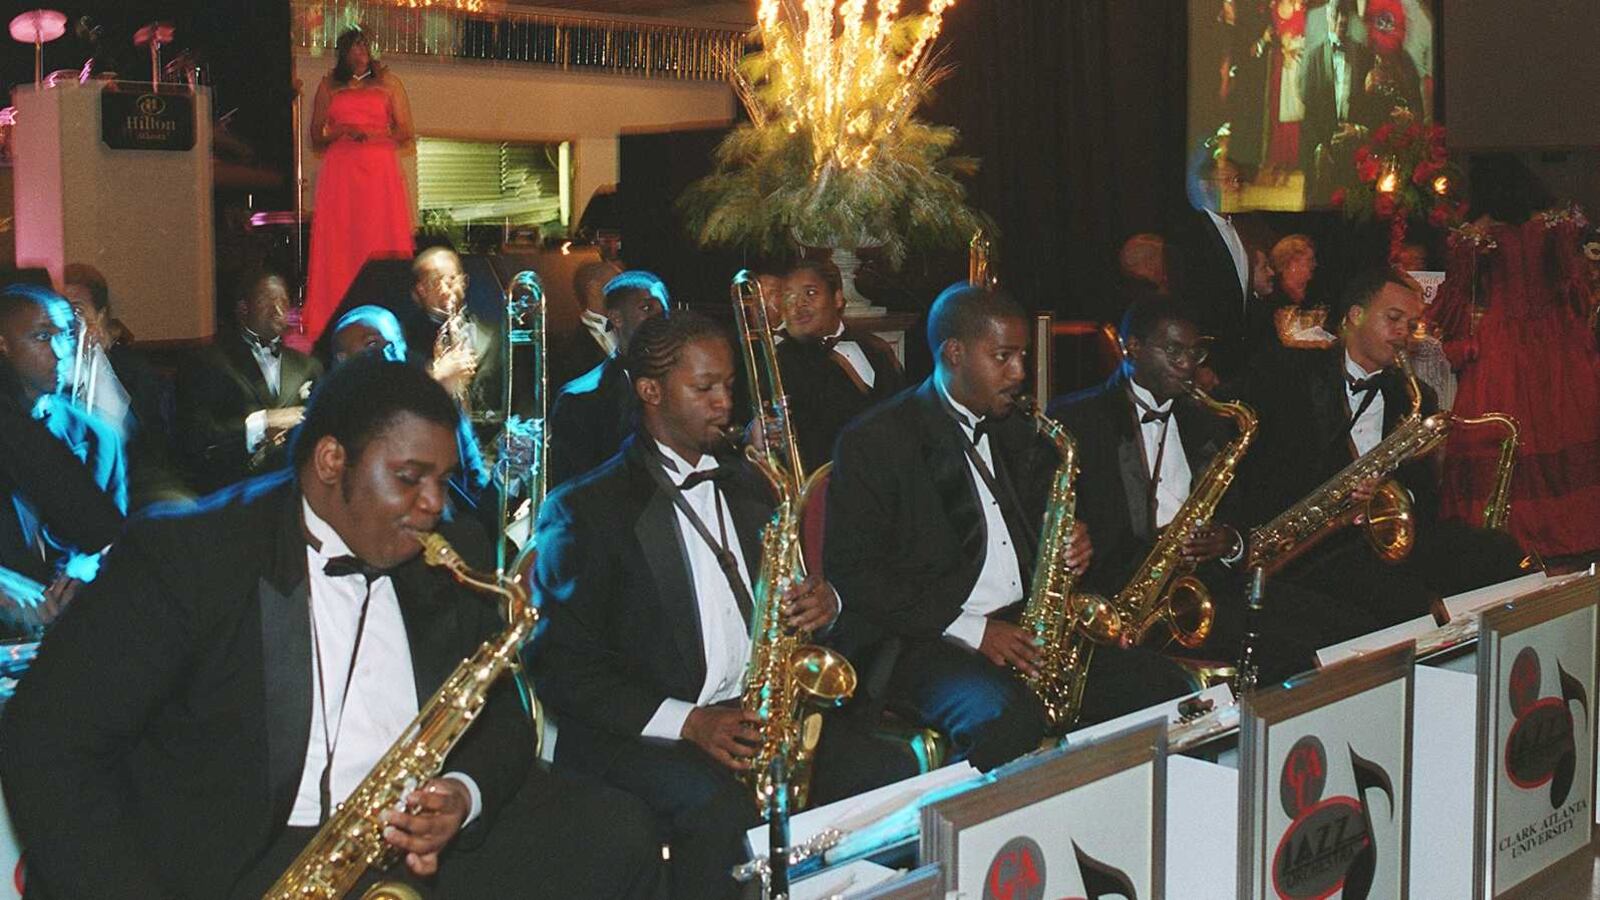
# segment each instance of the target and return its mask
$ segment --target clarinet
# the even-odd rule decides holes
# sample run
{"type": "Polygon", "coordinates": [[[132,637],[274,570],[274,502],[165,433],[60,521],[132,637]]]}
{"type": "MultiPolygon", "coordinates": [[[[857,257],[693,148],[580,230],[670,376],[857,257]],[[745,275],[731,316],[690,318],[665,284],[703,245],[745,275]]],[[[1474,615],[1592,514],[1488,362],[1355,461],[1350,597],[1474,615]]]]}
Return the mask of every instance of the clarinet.
{"type": "Polygon", "coordinates": [[[769,863],[766,896],[769,900],[787,900],[789,893],[789,789],[783,754],[774,754],[770,766],[769,840],[769,863]]]}
{"type": "Polygon", "coordinates": [[[1241,655],[1236,671],[1234,693],[1237,698],[1254,692],[1259,680],[1259,664],[1257,647],[1260,637],[1260,619],[1263,606],[1263,596],[1266,573],[1264,568],[1259,566],[1250,569],[1250,582],[1248,587],[1244,635],[1241,642],[1241,655]]]}

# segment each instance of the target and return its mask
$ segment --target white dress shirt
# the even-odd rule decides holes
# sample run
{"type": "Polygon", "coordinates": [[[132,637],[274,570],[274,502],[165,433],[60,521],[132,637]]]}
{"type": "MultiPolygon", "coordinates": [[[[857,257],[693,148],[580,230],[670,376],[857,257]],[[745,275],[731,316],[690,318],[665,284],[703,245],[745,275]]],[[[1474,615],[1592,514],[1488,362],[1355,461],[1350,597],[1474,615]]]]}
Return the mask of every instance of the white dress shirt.
{"type": "Polygon", "coordinates": [[[609,330],[609,321],[607,317],[591,310],[585,309],[580,314],[580,319],[587,332],[607,357],[617,352],[615,334],[609,330]]]}
{"type": "Polygon", "coordinates": [[[1206,208],[1206,213],[1217,229],[1232,258],[1242,293],[1248,303],[1248,293],[1250,274],[1250,266],[1248,256],[1243,241],[1233,224],[1230,216],[1224,216],[1206,208]]]}
{"type": "MultiPolygon", "coordinates": [[[[371,582],[368,612],[348,693],[346,687],[362,604],[369,588],[361,574],[332,577],[323,568],[332,557],[352,555],[339,535],[302,500],[303,522],[316,547],[309,540],[306,547],[314,670],[312,679],[311,720],[303,772],[288,822],[289,826],[317,826],[320,818],[320,783],[330,741],[334,748],[330,784],[330,809],[345,800],[416,716],[419,708],[408,638],[392,579],[386,576],[371,582]],[[326,728],[330,720],[334,731],[331,740],[326,728]]],[[[472,799],[467,823],[481,812],[481,794],[473,779],[461,773],[447,773],[466,787],[472,799]]]]}
{"type": "MultiPolygon", "coordinates": [[[[1142,441],[1146,472],[1156,483],[1156,516],[1152,527],[1160,529],[1170,523],[1188,497],[1192,486],[1192,475],[1182,444],[1177,416],[1173,415],[1163,421],[1140,422],[1139,427],[1142,441]],[[1159,457],[1161,469],[1158,476],[1154,468],[1159,457]]],[[[1134,404],[1135,419],[1141,419],[1146,409],[1168,414],[1172,410],[1173,400],[1169,398],[1165,403],[1156,404],[1153,394],[1130,379],[1129,383],[1134,395],[1143,406],[1134,404]]]]}
{"type": "MultiPolygon", "coordinates": [[[[238,339],[244,340],[249,348],[257,364],[270,395],[275,398],[279,397],[281,386],[281,352],[276,356],[243,333],[238,339]]],[[[266,410],[258,410],[246,416],[246,450],[252,453],[257,449],[265,436],[266,422],[266,410]]]]}
{"type": "MultiPolygon", "coordinates": [[[[1358,455],[1365,455],[1383,439],[1384,399],[1381,390],[1374,390],[1372,401],[1360,414],[1350,429],[1350,436],[1358,455]]],[[[1345,370],[1348,376],[1345,381],[1347,403],[1351,415],[1355,415],[1365,398],[1365,393],[1356,393],[1351,386],[1351,379],[1364,379],[1374,376],[1378,372],[1368,373],[1345,352],[1345,370]]]]}
{"type": "MultiPolygon", "coordinates": [[[[978,578],[956,619],[945,629],[944,634],[976,650],[983,639],[989,614],[1024,599],[1024,587],[1011,536],[998,503],[971,459],[967,457],[966,462],[976,489],[978,503],[984,515],[986,536],[984,560],[978,578]]],[[[956,412],[959,423],[969,440],[973,439],[978,417],[950,397],[941,384],[937,386],[940,394],[956,412]]],[[[978,453],[993,473],[994,463],[988,435],[974,441],[978,453]]]]}
{"type": "Polygon", "coordinates": [[[1351,89],[1349,64],[1342,43],[1334,43],[1332,47],[1332,60],[1334,80],[1334,91],[1336,122],[1346,122],[1349,118],[1349,105],[1351,89]]]}
{"type": "MultiPolygon", "coordinates": [[[[851,340],[838,340],[833,348],[851,367],[865,385],[869,388],[875,386],[875,370],[858,342],[851,340]]],[[[843,335],[845,327],[842,321],[831,337],[838,338],[843,335]]]]}
{"type": "MultiPolygon", "coordinates": [[[[749,661],[750,631],[715,553],[701,537],[683,511],[673,505],[678,533],[687,553],[699,614],[701,641],[706,663],[706,675],[696,702],[691,703],[673,698],[664,699],[641,733],[643,737],[680,740],[683,724],[696,706],[707,706],[742,696],[743,678],[749,661]]],[[[714,538],[721,538],[724,530],[719,528],[719,505],[726,536],[726,548],[737,561],[739,574],[747,590],[751,589],[751,579],[729,508],[713,481],[704,481],[681,493],[714,538]]],[[[698,463],[692,465],[659,441],[656,445],[669,463],[668,476],[679,484],[692,472],[714,470],[719,463],[711,455],[702,455],[698,463]]]]}

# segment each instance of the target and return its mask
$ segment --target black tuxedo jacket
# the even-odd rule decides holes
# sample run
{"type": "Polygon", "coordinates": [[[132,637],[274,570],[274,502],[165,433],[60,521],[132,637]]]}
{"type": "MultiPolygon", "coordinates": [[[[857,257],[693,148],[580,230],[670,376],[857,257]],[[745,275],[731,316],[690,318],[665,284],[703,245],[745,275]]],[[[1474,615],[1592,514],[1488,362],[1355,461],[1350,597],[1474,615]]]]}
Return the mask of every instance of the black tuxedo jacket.
{"type": "MultiPolygon", "coordinates": [[[[14,822],[28,851],[30,896],[118,898],[221,898],[285,827],[303,770],[312,714],[313,678],[306,558],[298,488],[286,470],[236,485],[182,514],[154,513],[131,524],[97,579],[57,622],[0,724],[0,769],[14,822]]],[[[456,586],[448,574],[415,558],[395,571],[393,578],[410,644],[419,707],[481,642],[502,628],[493,602],[456,586]]],[[[503,680],[444,768],[472,776],[482,792],[485,813],[467,832],[480,832],[521,785],[532,763],[530,729],[509,680],[503,680]]],[[[487,557],[483,541],[445,528],[444,532],[474,564],[487,557]]]]}
{"type": "Polygon", "coordinates": [[[605,362],[608,355],[594,339],[586,327],[580,321],[568,332],[549,335],[550,346],[548,356],[548,363],[550,367],[549,383],[554,390],[576,379],[605,362]]]}
{"type": "Polygon", "coordinates": [[[864,391],[844,368],[847,363],[815,342],[803,344],[791,338],[778,343],[777,354],[802,461],[809,472],[830,460],[837,437],[846,424],[868,409],[899,392],[904,386],[904,374],[891,346],[872,333],[847,326],[840,340],[857,342],[874,371],[874,383],[864,391]]]}
{"type": "MultiPolygon", "coordinates": [[[[1247,357],[1247,287],[1242,284],[1232,256],[1217,227],[1205,211],[1190,209],[1183,214],[1174,235],[1178,250],[1177,290],[1195,309],[1201,320],[1197,323],[1202,333],[1214,338],[1208,363],[1220,377],[1226,378],[1236,373],[1244,364],[1247,357]]],[[[1241,221],[1235,218],[1235,227],[1245,245],[1247,262],[1253,242],[1246,237],[1241,221]]]]}
{"type": "MultiPolygon", "coordinates": [[[[1084,581],[1085,589],[1095,592],[1119,591],[1150,550],[1156,538],[1148,504],[1150,480],[1140,440],[1136,409],[1129,395],[1127,376],[1120,371],[1104,384],[1053,401],[1048,412],[1072,433],[1078,445],[1080,470],[1077,482],[1077,517],[1088,526],[1096,554],[1084,581]]],[[[1236,436],[1232,425],[1185,396],[1174,399],[1173,414],[1193,483],[1197,483],[1222,448],[1236,436]]],[[[1212,521],[1230,525],[1236,515],[1229,491],[1212,521]]]]}
{"type": "MultiPolygon", "coordinates": [[[[888,635],[913,640],[937,640],[956,618],[982,570],[985,548],[985,519],[978,505],[977,488],[963,449],[961,430],[930,378],[866,413],[848,426],[839,438],[827,498],[825,572],[841,597],[842,613],[834,631],[847,656],[888,635]]],[[[1025,585],[1030,574],[1050,477],[1059,460],[1052,445],[1036,434],[1029,419],[1015,413],[998,422],[990,437],[992,455],[999,461],[997,479],[1007,478],[1014,489],[1025,535],[1013,534],[1025,585]]]]}
{"type": "MultiPolygon", "coordinates": [[[[696,532],[680,532],[674,504],[646,468],[661,465],[652,440],[642,432],[629,437],[618,455],[551,494],[541,508],[536,533],[539,551],[535,585],[546,623],[531,652],[541,698],[560,716],[561,737],[556,748],[558,763],[601,774],[623,742],[636,740],[661,703],[669,697],[692,703],[699,697],[706,671],[697,600],[687,553],[688,543],[702,540],[696,532]]],[[[760,532],[774,510],[769,489],[748,463],[729,461],[736,474],[719,483],[751,577],[759,568],[760,532]]]]}
{"type": "Polygon", "coordinates": [[[285,346],[282,350],[279,393],[272,397],[248,343],[238,332],[220,334],[180,373],[177,395],[179,441],[198,486],[207,491],[239,480],[249,475],[250,454],[245,447],[245,419],[257,410],[294,407],[306,403],[301,391],[322,374],[322,365],[315,359],[285,346]]]}
{"type": "MultiPolygon", "coordinates": [[[[1345,350],[1342,342],[1322,351],[1280,348],[1255,360],[1247,374],[1228,391],[1256,409],[1260,421],[1257,439],[1245,459],[1235,489],[1242,492],[1243,518],[1251,525],[1264,523],[1299,501],[1356,458],[1349,436],[1351,417],[1345,386],[1345,350]]],[[[1437,484],[1430,459],[1411,461],[1400,468],[1396,476],[1412,494],[1419,519],[1431,522],[1437,509],[1437,484]]],[[[1391,368],[1381,375],[1386,437],[1409,411],[1410,401],[1398,369],[1391,368]]],[[[1437,411],[1436,394],[1425,384],[1421,384],[1423,415],[1437,411]]]]}
{"type": "Polygon", "coordinates": [[[553,487],[595,468],[615,454],[631,430],[634,402],[631,382],[618,357],[608,358],[581,377],[561,387],[550,414],[550,453],[549,482],[553,487]]]}
{"type": "Polygon", "coordinates": [[[88,469],[61,440],[9,398],[0,398],[0,565],[46,585],[55,577],[51,566],[27,540],[11,498],[19,496],[27,499],[53,537],[91,554],[114,541],[122,529],[123,515],[107,492],[101,489],[88,469]]]}

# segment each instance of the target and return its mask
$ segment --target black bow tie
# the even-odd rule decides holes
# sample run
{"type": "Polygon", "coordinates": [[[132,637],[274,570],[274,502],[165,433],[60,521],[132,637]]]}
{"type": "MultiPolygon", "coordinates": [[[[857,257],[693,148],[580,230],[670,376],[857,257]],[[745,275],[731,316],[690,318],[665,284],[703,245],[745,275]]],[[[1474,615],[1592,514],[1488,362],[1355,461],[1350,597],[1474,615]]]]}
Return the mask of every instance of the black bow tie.
{"type": "Polygon", "coordinates": [[[1365,378],[1357,379],[1347,374],[1346,379],[1351,393],[1360,394],[1380,390],[1382,373],[1365,378]]]}
{"type": "Polygon", "coordinates": [[[995,434],[998,429],[998,421],[988,416],[977,421],[973,426],[973,442],[975,446],[978,443],[986,436],[995,434]]]}
{"type": "Polygon", "coordinates": [[[707,481],[715,482],[725,480],[733,474],[733,469],[721,466],[711,469],[692,472],[678,485],[681,491],[687,491],[707,481]]]}
{"type": "Polygon", "coordinates": [[[390,570],[377,568],[368,564],[353,555],[342,555],[329,558],[326,562],[323,569],[324,573],[331,577],[340,577],[359,574],[364,577],[369,587],[375,580],[390,575],[390,570]]]}
{"type": "Polygon", "coordinates": [[[821,338],[819,343],[823,350],[827,351],[831,351],[839,344],[843,337],[842,333],[838,335],[832,335],[821,338]]]}
{"type": "Polygon", "coordinates": [[[1156,422],[1165,423],[1170,419],[1172,412],[1170,408],[1165,411],[1159,411],[1152,409],[1146,409],[1141,416],[1140,421],[1141,425],[1156,422]]]}
{"type": "Polygon", "coordinates": [[[264,339],[246,330],[244,336],[247,342],[254,347],[260,348],[276,358],[281,357],[282,347],[282,337],[269,340],[264,339]]]}

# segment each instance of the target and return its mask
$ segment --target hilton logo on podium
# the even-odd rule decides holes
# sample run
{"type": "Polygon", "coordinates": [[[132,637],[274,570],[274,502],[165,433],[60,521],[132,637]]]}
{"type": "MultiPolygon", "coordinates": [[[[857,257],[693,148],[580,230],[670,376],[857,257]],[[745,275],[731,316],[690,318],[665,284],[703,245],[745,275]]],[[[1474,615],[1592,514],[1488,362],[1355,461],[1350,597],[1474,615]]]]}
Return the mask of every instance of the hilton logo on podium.
{"type": "Polygon", "coordinates": [[[109,148],[123,150],[188,151],[195,145],[195,105],[193,96],[186,93],[162,94],[125,92],[109,87],[102,92],[102,140],[109,148]]]}

